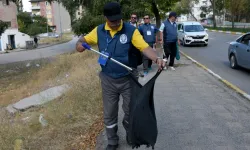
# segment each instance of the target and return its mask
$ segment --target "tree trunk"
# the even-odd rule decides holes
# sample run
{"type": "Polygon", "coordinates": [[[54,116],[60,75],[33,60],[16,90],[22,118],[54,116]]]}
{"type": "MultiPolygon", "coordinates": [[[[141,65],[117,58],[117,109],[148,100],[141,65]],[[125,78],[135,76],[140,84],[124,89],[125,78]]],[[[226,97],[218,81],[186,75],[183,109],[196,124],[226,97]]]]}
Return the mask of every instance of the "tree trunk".
{"type": "Polygon", "coordinates": [[[213,27],[216,28],[216,24],[215,11],[215,0],[212,1],[213,15],[213,27]]]}
{"type": "Polygon", "coordinates": [[[235,27],[234,23],[235,25],[234,18],[235,18],[233,14],[232,17],[232,26],[233,30],[235,27]]]}
{"type": "Polygon", "coordinates": [[[159,8],[158,10],[157,5],[155,1],[156,0],[152,0],[151,6],[152,8],[152,10],[156,18],[156,24],[157,28],[160,28],[161,22],[161,18],[159,12],[159,8]]]}
{"type": "Polygon", "coordinates": [[[190,14],[195,20],[195,21],[199,21],[198,20],[191,11],[190,14]]]}

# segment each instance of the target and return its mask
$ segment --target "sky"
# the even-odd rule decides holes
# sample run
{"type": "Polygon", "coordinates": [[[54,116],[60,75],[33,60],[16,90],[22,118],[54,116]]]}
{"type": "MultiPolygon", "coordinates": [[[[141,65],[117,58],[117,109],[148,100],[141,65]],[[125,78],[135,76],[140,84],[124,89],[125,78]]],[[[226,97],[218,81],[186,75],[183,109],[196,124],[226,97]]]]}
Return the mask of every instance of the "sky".
{"type": "Polygon", "coordinates": [[[23,0],[23,7],[24,11],[29,12],[31,12],[31,3],[29,1],[31,0],[23,0]]]}

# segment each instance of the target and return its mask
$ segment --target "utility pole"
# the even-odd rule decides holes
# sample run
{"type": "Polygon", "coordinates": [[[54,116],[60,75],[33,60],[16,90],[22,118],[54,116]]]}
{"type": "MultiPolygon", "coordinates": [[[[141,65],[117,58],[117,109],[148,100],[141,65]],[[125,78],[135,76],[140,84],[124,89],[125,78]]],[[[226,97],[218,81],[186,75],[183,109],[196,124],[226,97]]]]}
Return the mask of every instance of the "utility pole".
{"type": "Polygon", "coordinates": [[[46,1],[45,4],[45,9],[46,13],[47,25],[47,36],[49,36],[49,34],[48,31],[49,33],[48,28],[48,19],[47,8],[46,1]]]}
{"type": "Polygon", "coordinates": [[[59,8],[59,12],[60,26],[60,33],[61,31],[60,36],[62,41],[62,34],[63,36],[62,29],[61,16],[61,10],[60,12],[61,4],[62,3],[58,2],[59,8]]]}

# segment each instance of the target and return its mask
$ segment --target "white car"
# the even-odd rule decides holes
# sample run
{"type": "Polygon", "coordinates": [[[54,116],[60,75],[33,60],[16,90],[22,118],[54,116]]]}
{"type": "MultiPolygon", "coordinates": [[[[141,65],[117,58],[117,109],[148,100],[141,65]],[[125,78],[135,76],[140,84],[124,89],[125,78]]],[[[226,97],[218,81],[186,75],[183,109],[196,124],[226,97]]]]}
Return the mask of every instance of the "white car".
{"type": "Polygon", "coordinates": [[[182,23],[178,23],[178,38],[183,46],[192,45],[202,45],[207,46],[208,44],[208,35],[206,31],[208,29],[204,29],[202,25],[198,22],[180,22],[182,23]]]}

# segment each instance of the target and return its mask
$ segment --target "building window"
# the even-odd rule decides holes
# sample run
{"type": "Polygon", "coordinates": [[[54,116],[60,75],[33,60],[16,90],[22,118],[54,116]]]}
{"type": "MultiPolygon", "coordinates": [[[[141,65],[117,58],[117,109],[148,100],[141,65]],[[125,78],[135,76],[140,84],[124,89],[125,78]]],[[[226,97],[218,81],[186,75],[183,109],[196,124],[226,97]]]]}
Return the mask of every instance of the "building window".
{"type": "Polygon", "coordinates": [[[9,5],[9,0],[2,0],[3,5],[9,5]]]}
{"type": "Polygon", "coordinates": [[[45,4],[46,6],[50,6],[50,3],[46,1],[45,4]]]}
{"type": "Polygon", "coordinates": [[[78,12],[78,16],[79,15],[82,13],[78,12]]]}

